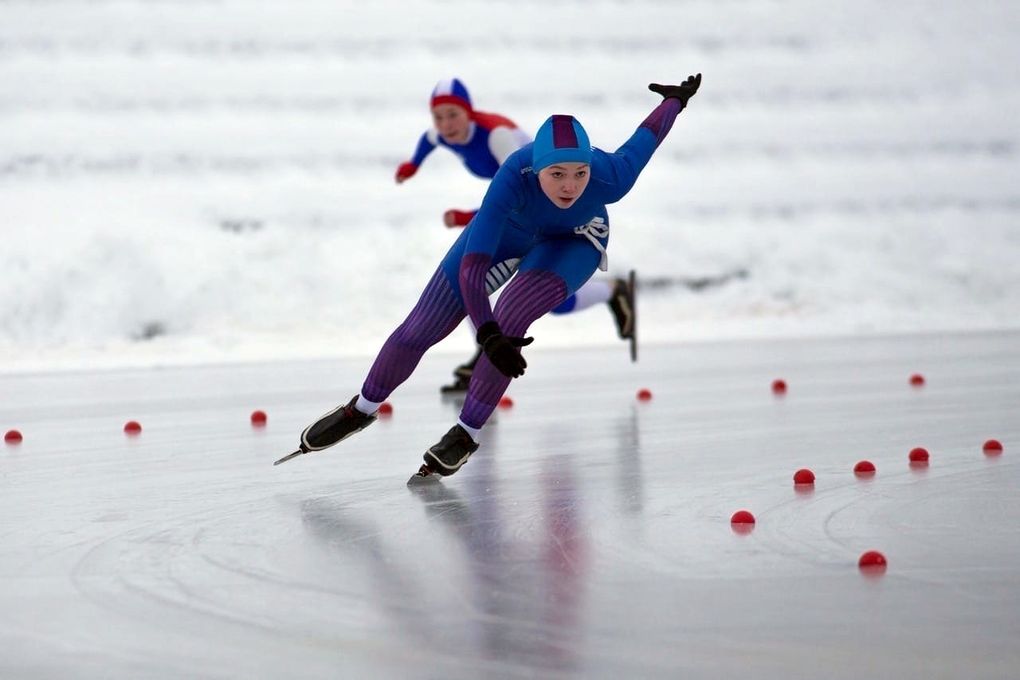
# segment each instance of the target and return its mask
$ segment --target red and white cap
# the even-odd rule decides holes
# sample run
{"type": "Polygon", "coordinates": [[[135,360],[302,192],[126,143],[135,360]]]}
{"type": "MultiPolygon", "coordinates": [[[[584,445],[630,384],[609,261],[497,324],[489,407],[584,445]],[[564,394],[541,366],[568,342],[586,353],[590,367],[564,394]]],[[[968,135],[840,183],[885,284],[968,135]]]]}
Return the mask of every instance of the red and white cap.
{"type": "Polygon", "coordinates": [[[468,90],[460,80],[456,78],[451,78],[438,81],[432,93],[430,101],[430,109],[441,104],[453,104],[464,108],[468,113],[472,112],[473,108],[468,90]]]}

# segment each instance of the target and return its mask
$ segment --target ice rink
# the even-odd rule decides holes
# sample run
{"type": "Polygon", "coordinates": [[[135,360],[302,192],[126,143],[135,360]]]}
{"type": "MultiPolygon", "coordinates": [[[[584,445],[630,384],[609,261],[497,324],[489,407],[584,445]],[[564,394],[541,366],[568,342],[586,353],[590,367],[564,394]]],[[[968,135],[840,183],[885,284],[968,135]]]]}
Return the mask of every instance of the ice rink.
{"type": "Polygon", "coordinates": [[[273,467],[271,461],[291,450],[306,423],[354,394],[369,364],[365,360],[0,376],[0,430],[20,429],[24,441],[0,446],[0,677],[9,678],[1010,678],[1020,666],[1020,467],[1020,335],[1007,333],[673,345],[647,348],[632,366],[622,346],[574,352],[531,350],[528,375],[510,386],[514,407],[497,411],[480,448],[460,474],[414,489],[404,483],[458,413],[436,390],[462,356],[431,354],[393,398],[394,414],[334,449],[273,467]],[[856,566],[860,554],[875,548],[889,560],[885,574],[867,576],[856,566]],[[753,512],[758,522],[749,535],[733,531],[729,517],[740,508],[753,512]],[[795,491],[791,476],[805,466],[817,475],[813,490],[795,491]],[[908,451],[918,445],[932,452],[927,468],[909,467],[908,451]],[[863,458],[878,466],[873,479],[858,479],[851,470],[863,458]],[[982,443],[993,437],[1005,445],[1002,456],[983,455],[982,443]],[[257,408],[269,413],[266,428],[251,427],[248,415],[257,408]],[[790,386],[784,398],[771,394],[770,381],[782,377],[790,386]],[[132,418],[142,424],[142,434],[128,438],[121,429],[132,418]],[[924,388],[907,384],[914,371],[928,379],[924,388]],[[650,402],[634,398],[642,386],[654,392],[650,402]]]}

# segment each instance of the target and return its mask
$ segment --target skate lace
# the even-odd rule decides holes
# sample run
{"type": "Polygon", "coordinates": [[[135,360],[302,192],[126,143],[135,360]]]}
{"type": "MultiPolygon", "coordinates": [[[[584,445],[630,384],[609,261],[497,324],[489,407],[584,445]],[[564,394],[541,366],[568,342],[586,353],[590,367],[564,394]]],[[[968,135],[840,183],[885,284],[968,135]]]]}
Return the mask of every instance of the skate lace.
{"type": "Polygon", "coordinates": [[[601,243],[600,239],[608,238],[609,232],[609,226],[602,217],[594,217],[591,221],[583,225],[574,228],[574,233],[583,236],[588,239],[601,255],[599,266],[600,271],[607,271],[608,267],[608,257],[605,248],[601,243]]]}

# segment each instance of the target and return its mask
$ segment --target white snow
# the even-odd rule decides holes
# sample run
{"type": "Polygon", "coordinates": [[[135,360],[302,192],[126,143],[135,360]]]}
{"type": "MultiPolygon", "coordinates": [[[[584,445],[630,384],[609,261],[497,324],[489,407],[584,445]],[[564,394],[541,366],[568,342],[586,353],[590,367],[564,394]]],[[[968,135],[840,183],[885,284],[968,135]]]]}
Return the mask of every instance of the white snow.
{"type": "MultiPolygon", "coordinates": [[[[531,131],[551,112],[570,112],[584,122],[595,144],[610,150],[623,141],[657,102],[645,85],[704,73],[704,85],[629,196],[612,208],[611,273],[637,268],[644,281],[748,272],[727,285],[698,292],[680,286],[645,289],[640,299],[642,341],[1016,328],[1020,299],[1020,217],[1018,114],[1020,7],[1015,3],[725,1],[433,2],[48,0],[3,2],[0,31],[0,371],[373,354],[411,305],[455,235],[440,224],[445,208],[476,206],[486,186],[437,151],[413,180],[397,187],[391,175],[428,124],[427,95],[436,80],[456,74],[466,81],[479,108],[506,114],[531,131]]],[[[537,348],[616,343],[607,313],[595,311],[536,323],[537,348]]],[[[450,352],[464,350],[468,334],[455,333],[450,352]]]]}

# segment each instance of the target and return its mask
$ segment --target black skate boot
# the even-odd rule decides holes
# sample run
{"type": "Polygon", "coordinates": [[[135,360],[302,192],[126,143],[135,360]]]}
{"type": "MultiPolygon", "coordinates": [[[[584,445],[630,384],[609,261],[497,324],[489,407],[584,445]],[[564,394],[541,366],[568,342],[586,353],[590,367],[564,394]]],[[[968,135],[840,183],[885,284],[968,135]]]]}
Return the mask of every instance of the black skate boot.
{"type": "Polygon", "coordinates": [[[424,464],[418,474],[424,476],[421,472],[434,473],[444,476],[449,476],[457,471],[479,447],[465,430],[458,424],[451,428],[436,445],[432,446],[424,455],[424,464]]]}
{"type": "Polygon", "coordinates": [[[634,327],[634,297],[633,284],[623,279],[615,279],[612,295],[607,303],[611,309],[620,339],[628,339],[633,335],[634,327]]]}
{"type": "Polygon", "coordinates": [[[466,392],[469,386],[471,377],[475,366],[483,351],[479,347],[474,356],[467,362],[457,367],[453,372],[454,376],[454,380],[451,384],[442,386],[440,389],[442,394],[449,394],[462,392],[466,392]]]}
{"type": "Polygon", "coordinates": [[[614,284],[613,292],[608,304],[613,315],[619,337],[624,340],[630,340],[631,361],[636,361],[637,357],[635,287],[635,272],[631,270],[627,279],[617,279],[614,284]]]}
{"type": "Polygon", "coordinates": [[[376,419],[376,415],[366,415],[354,408],[358,398],[356,394],[349,402],[325,414],[306,428],[301,435],[301,448],[306,451],[319,451],[332,446],[372,424],[376,419]]]}

